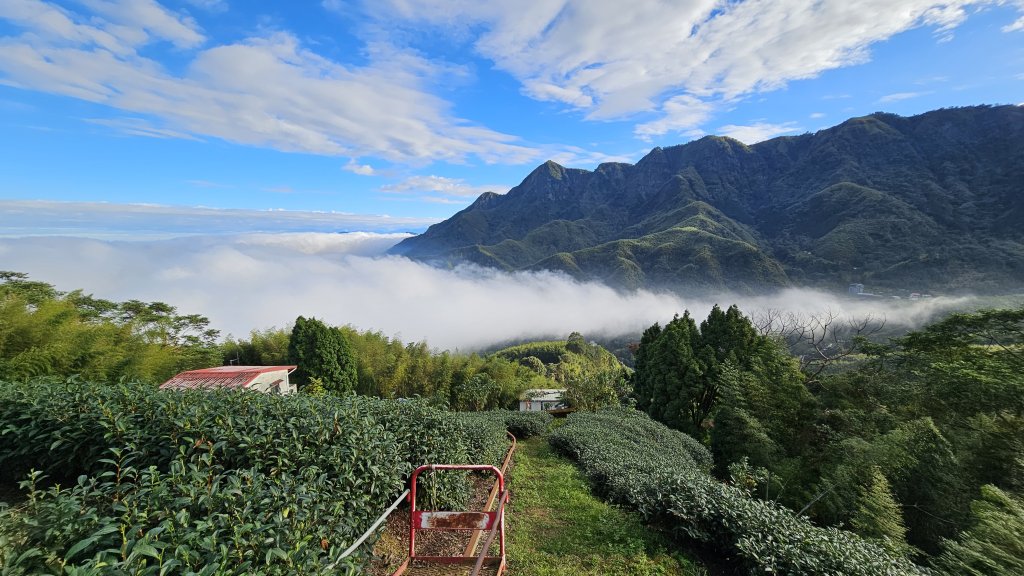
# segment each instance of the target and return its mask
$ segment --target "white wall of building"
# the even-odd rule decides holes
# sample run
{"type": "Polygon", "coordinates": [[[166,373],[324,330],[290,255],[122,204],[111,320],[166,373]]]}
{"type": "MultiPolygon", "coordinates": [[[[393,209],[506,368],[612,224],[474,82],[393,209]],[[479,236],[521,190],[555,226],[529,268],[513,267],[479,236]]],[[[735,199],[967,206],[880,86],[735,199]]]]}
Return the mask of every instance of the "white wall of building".
{"type": "Polygon", "coordinates": [[[290,382],[287,369],[278,371],[268,372],[259,375],[248,388],[251,390],[268,393],[291,394],[297,391],[295,384],[290,382]]]}

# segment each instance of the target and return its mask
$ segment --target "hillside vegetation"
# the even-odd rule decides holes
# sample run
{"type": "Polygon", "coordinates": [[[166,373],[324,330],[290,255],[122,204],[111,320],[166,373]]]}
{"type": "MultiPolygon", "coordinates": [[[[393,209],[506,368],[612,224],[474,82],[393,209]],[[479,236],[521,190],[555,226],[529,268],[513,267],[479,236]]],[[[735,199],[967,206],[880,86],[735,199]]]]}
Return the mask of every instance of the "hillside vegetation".
{"type": "Polygon", "coordinates": [[[570,416],[568,423],[554,432],[551,438],[552,445],[578,462],[600,493],[613,501],[641,511],[651,521],[658,521],[680,537],[709,545],[726,558],[734,558],[752,573],[874,575],[926,573],[913,564],[888,552],[881,546],[841,530],[817,528],[808,521],[773,503],[756,500],[739,488],[716,482],[707,472],[711,460],[710,453],[690,438],[651,421],[635,410],[621,409],[592,413],[581,413],[570,416]]]}
{"type": "Polygon", "coordinates": [[[876,112],[812,134],[777,138],[749,146],[728,138],[709,136],[681,146],[654,149],[636,164],[604,163],[592,171],[565,168],[550,161],[538,167],[506,195],[484,193],[474,204],[417,236],[402,241],[391,252],[434,263],[468,262],[511,270],[551,269],[582,279],[598,279],[620,287],[753,291],[794,284],[836,289],[856,281],[898,292],[946,292],[995,293],[1018,288],[1024,269],[1024,198],[1019,191],[1024,178],[1024,108],[1018,106],[976,107],[939,110],[911,117],[876,112]]]}
{"type": "MultiPolygon", "coordinates": [[[[417,402],[399,402],[352,396],[344,398],[206,391],[155,391],[149,385],[37,380],[25,383],[0,382],[0,481],[22,480],[26,500],[14,509],[0,504],[0,562],[5,574],[355,574],[366,561],[365,553],[341,560],[339,556],[406,485],[414,466],[426,463],[498,462],[507,448],[505,426],[512,415],[522,436],[545,426],[529,422],[548,415],[484,414],[470,419],[417,402]]],[[[433,507],[465,506],[466,478],[452,474],[425,481],[423,493],[433,507]]]]}
{"type": "MultiPolygon", "coordinates": [[[[483,355],[431,350],[426,342],[407,343],[374,331],[358,331],[349,327],[323,327],[324,331],[335,331],[346,343],[341,347],[350,351],[355,372],[355,384],[345,390],[365,395],[391,398],[420,397],[455,410],[485,410],[497,408],[517,408],[520,394],[528,389],[563,388],[567,390],[566,398],[572,406],[590,408],[617,403],[628,391],[625,367],[610,353],[599,346],[586,342],[581,334],[573,333],[565,340],[526,343],[483,355]]],[[[229,341],[224,347],[225,361],[272,364],[295,363],[297,359],[289,355],[289,343],[296,338],[296,330],[270,329],[253,332],[248,340],[229,341]]]]}
{"type": "MultiPolygon", "coordinates": [[[[439,353],[380,335],[299,317],[292,330],[255,331],[249,340],[217,344],[203,317],[180,315],[165,303],[105,302],[6,273],[0,287],[0,360],[12,375],[0,384],[0,497],[14,506],[0,504],[0,564],[5,574],[220,574],[358,573],[367,558],[337,556],[404,485],[414,465],[427,462],[497,462],[506,450],[505,430],[524,437],[548,431],[550,414],[480,409],[509,406],[524,387],[562,387],[578,411],[548,435],[552,447],[578,462],[598,494],[666,529],[678,547],[711,553],[712,563],[752,573],[823,574],[967,574],[1018,575],[1021,571],[1024,494],[1024,307],[958,313],[887,342],[868,342],[860,325],[828,330],[831,317],[779,319],[785,327],[754,323],[736,307],[716,308],[700,323],[687,312],[646,329],[635,346],[634,372],[576,332],[563,340],[514,345],[487,355],[439,353]],[[222,391],[159,391],[160,372],[209,361],[213,357],[245,364],[299,363],[300,394],[284,396],[222,391]]],[[[461,506],[467,497],[466,479],[454,474],[426,488],[435,506],[461,506]]],[[[644,555],[630,554],[621,559],[657,571],[644,555]]]]}
{"type": "Polygon", "coordinates": [[[47,375],[60,376],[79,375],[84,378],[102,381],[125,378],[159,383],[184,370],[220,364],[221,353],[215,341],[220,332],[209,327],[209,320],[199,315],[179,314],[174,307],[160,302],[147,303],[136,300],[118,303],[92,297],[77,290],[65,293],[46,283],[33,281],[18,272],[0,272],[0,369],[5,378],[15,380],[47,375]]]}
{"type": "MultiPolygon", "coordinates": [[[[893,558],[905,558],[939,567],[951,574],[970,573],[969,566],[984,574],[1014,574],[1020,538],[1013,533],[1024,520],[1021,498],[1024,482],[1024,309],[991,310],[956,314],[884,345],[853,340],[861,360],[836,370],[818,371],[792,357],[777,340],[761,332],[734,306],[725,311],[716,307],[700,325],[687,314],[646,330],[637,349],[633,382],[636,407],[661,423],[685,433],[711,449],[716,477],[773,506],[741,509],[727,490],[694,488],[692,479],[682,479],[653,501],[680,511],[696,505],[696,512],[682,514],[688,535],[713,542],[733,541],[752,563],[774,558],[768,566],[789,573],[854,573],[837,569],[843,559],[838,557],[823,564],[804,564],[800,544],[817,532],[786,514],[806,515],[818,525],[849,529],[887,550],[893,558]],[[772,525],[776,540],[756,532],[772,525]]],[[[650,494],[624,478],[637,471],[600,466],[600,483],[631,491],[617,496],[637,506],[653,505],[650,494]]],[[[628,430],[627,423],[581,416],[581,422],[594,422],[615,430],[628,430]]],[[[639,454],[638,467],[654,461],[637,446],[615,452],[639,454]]],[[[579,441],[602,436],[598,429],[587,429],[579,441]]],[[[626,432],[627,438],[617,442],[639,442],[640,432],[626,432]]],[[[585,460],[579,448],[564,448],[585,460]]],[[[875,554],[864,547],[865,558],[875,554]]]]}
{"type": "Polygon", "coordinates": [[[360,331],[348,326],[329,326],[315,318],[298,317],[291,329],[273,328],[252,331],[248,338],[217,342],[218,333],[204,316],[179,313],[174,307],[161,302],[111,302],[77,291],[65,292],[16,272],[0,272],[0,368],[8,379],[21,381],[44,376],[62,378],[75,376],[94,381],[132,380],[158,385],[181,371],[224,365],[299,365],[292,378],[303,388],[317,380],[307,392],[355,393],[386,398],[426,398],[433,404],[459,410],[481,410],[516,407],[520,393],[531,388],[566,388],[572,392],[567,396],[572,404],[589,407],[615,403],[626,393],[623,367],[613,356],[574,333],[566,340],[529,345],[556,351],[551,354],[539,353],[545,360],[521,358],[512,353],[480,354],[432,350],[426,342],[406,343],[377,331],[360,331]]]}

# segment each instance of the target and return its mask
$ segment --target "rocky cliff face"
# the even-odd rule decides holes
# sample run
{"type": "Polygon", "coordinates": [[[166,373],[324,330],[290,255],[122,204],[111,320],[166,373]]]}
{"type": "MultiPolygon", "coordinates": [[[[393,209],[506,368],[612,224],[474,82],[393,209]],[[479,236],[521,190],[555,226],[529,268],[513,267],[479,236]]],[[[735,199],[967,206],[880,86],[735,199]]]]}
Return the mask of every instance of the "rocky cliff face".
{"type": "Polygon", "coordinates": [[[834,288],[855,280],[873,285],[949,292],[1019,290],[1024,276],[1024,108],[1016,106],[980,107],[939,110],[908,118],[882,113],[853,119],[815,134],[778,138],[750,146],[728,138],[710,136],[681,146],[654,149],[636,164],[606,163],[591,171],[564,168],[550,161],[540,165],[506,195],[485,194],[465,210],[394,247],[394,252],[418,259],[448,263],[464,261],[507,269],[556,269],[582,279],[600,279],[621,287],[732,289],[755,291],[794,283],[834,288]]]}

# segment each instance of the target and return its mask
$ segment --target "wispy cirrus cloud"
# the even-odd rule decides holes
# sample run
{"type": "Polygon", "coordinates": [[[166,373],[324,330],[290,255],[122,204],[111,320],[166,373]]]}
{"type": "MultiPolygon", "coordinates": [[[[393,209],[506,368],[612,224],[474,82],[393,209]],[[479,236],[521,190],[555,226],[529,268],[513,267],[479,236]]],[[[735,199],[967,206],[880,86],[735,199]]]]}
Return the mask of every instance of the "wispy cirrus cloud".
{"type": "Polygon", "coordinates": [[[384,185],[379,188],[381,192],[389,194],[414,195],[421,201],[446,204],[464,204],[485,192],[506,193],[511,187],[507,185],[472,185],[462,179],[431,175],[416,175],[394,183],[384,185]]]}
{"type": "Polygon", "coordinates": [[[658,118],[638,124],[634,132],[640,138],[691,129],[699,119],[694,102],[730,101],[748,94],[778,89],[793,81],[815,77],[825,71],[868,62],[872,45],[914,28],[931,27],[939,40],[947,37],[976,8],[1000,3],[996,0],[827,0],[811,3],[800,0],[781,0],[776,2],[699,0],[682,4],[652,0],[637,0],[626,5],[614,0],[546,0],[524,4],[518,0],[375,0],[365,8],[383,21],[398,18],[408,23],[447,28],[457,37],[470,37],[474,50],[520,81],[524,93],[538,100],[558,102],[579,109],[591,120],[624,118],[639,113],[658,113],[658,118]]]}
{"type": "Polygon", "coordinates": [[[42,0],[10,0],[0,3],[0,18],[19,32],[0,38],[0,83],[94,102],[128,114],[124,119],[92,120],[135,135],[166,137],[213,137],[231,142],[286,151],[354,157],[373,156],[399,162],[425,163],[436,160],[463,162],[472,157],[488,162],[518,163],[536,159],[539,152],[510,136],[451,115],[451,104],[433,93],[434,84],[450,71],[445,65],[378,43],[366,48],[370,63],[358,67],[322,57],[289,32],[270,32],[228,44],[213,45],[191,17],[176,13],[151,0],[88,0],[82,3],[88,11],[76,12],[42,0]],[[178,73],[145,56],[143,49],[168,41],[190,60],[178,73]]]}
{"type": "MultiPolygon", "coordinates": [[[[1024,14],[1023,14],[1017,20],[1003,27],[1002,31],[1007,33],[1024,31],[1024,14]]],[[[1014,3],[1020,12],[1024,13],[1024,0],[1015,0],[1014,3]]]]}
{"type": "Polygon", "coordinates": [[[128,135],[162,139],[169,138],[199,141],[200,139],[191,134],[174,129],[156,126],[144,119],[138,118],[89,118],[84,121],[91,124],[109,127],[128,135]]]}
{"type": "Polygon", "coordinates": [[[208,11],[216,13],[227,11],[229,6],[227,0],[186,0],[189,4],[208,11]]]}
{"type": "Polygon", "coordinates": [[[730,137],[749,145],[782,135],[791,134],[802,130],[795,122],[790,122],[779,124],[775,124],[763,122],[759,122],[749,125],[727,125],[720,127],[717,131],[718,134],[730,137]]]}
{"type": "Polygon", "coordinates": [[[877,100],[878,103],[891,103],[916,98],[930,94],[932,92],[926,91],[920,91],[916,92],[903,92],[887,94],[877,100]]]}

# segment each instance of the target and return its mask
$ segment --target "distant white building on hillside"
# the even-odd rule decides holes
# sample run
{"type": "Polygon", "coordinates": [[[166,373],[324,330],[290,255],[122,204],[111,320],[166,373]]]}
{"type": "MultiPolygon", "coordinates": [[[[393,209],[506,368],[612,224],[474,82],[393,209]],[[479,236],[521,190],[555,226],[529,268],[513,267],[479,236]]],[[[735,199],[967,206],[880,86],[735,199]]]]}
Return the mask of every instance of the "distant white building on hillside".
{"type": "Polygon", "coordinates": [[[298,367],[290,364],[289,366],[224,366],[201,369],[183,372],[173,377],[159,387],[163,390],[168,389],[184,390],[189,389],[229,389],[250,390],[275,394],[288,394],[296,392],[296,385],[289,381],[289,374],[298,367]]]}
{"type": "Polygon", "coordinates": [[[563,400],[564,389],[529,389],[520,394],[519,399],[519,411],[541,411],[561,409],[567,408],[563,400]]]}

